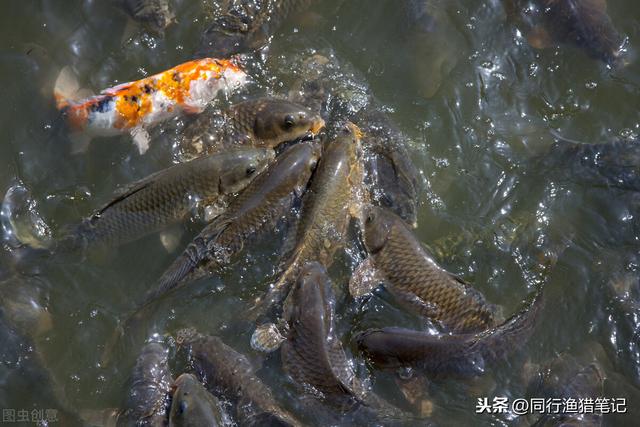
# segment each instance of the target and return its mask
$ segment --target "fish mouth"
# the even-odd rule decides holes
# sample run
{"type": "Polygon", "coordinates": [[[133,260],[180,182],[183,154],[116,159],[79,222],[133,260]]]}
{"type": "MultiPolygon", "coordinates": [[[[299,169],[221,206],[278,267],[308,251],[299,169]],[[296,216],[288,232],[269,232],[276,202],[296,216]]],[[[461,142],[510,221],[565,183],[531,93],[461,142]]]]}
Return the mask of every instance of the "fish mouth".
{"type": "Polygon", "coordinates": [[[321,118],[317,118],[319,119],[315,120],[311,127],[309,131],[313,136],[317,135],[325,126],[325,120],[321,118]]]}
{"type": "Polygon", "coordinates": [[[358,140],[362,138],[365,134],[364,133],[358,126],[351,122],[348,122],[346,125],[348,129],[350,129],[354,134],[358,140]]]}

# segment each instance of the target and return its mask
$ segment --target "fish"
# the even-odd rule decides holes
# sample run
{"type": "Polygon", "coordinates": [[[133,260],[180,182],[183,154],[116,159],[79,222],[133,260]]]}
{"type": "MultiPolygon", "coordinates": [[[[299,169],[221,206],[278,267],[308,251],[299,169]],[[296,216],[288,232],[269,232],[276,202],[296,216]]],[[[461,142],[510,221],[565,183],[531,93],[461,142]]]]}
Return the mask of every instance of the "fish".
{"type": "MultiPolygon", "coordinates": [[[[293,249],[283,265],[279,278],[269,289],[266,295],[258,300],[251,309],[250,318],[254,320],[266,316],[275,305],[280,304],[287,295],[291,284],[295,282],[301,267],[308,261],[317,261],[326,267],[332,264],[335,252],[345,244],[347,228],[351,216],[358,217],[359,202],[362,185],[362,166],[359,161],[361,132],[354,124],[348,123],[339,130],[336,137],[327,144],[313,177],[312,183],[302,203],[301,219],[293,236],[293,249]]],[[[261,341],[254,335],[251,342],[256,343],[261,341]]]]}
{"type": "Polygon", "coordinates": [[[294,14],[306,10],[315,0],[230,0],[221,3],[222,6],[202,35],[194,57],[211,56],[226,57],[241,53],[248,53],[264,47],[272,36],[288,17],[294,14]]]}
{"type": "Polygon", "coordinates": [[[250,238],[254,238],[259,234],[270,230],[281,217],[289,212],[295,201],[302,196],[321,153],[319,144],[310,142],[296,144],[285,150],[267,170],[256,178],[229,206],[218,218],[204,228],[200,234],[194,238],[184,251],[164,273],[155,289],[147,294],[143,307],[181,286],[200,277],[213,273],[229,263],[232,258],[243,250],[250,238]]]}
{"type": "Polygon", "coordinates": [[[407,62],[411,78],[418,88],[419,94],[428,99],[435,96],[461,58],[465,48],[465,43],[461,34],[454,26],[445,9],[447,2],[443,2],[431,0],[408,0],[402,2],[406,22],[403,28],[406,47],[406,52],[410,52],[407,62]]]}
{"type": "Polygon", "coordinates": [[[286,100],[269,97],[263,97],[240,102],[235,104],[225,111],[219,113],[212,110],[207,110],[186,126],[182,134],[180,145],[181,152],[186,156],[192,156],[213,153],[239,145],[247,145],[274,148],[283,142],[292,141],[307,135],[316,136],[324,126],[324,120],[317,114],[303,106],[286,100]]]}
{"type": "Polygon", "coordinates": [[[231,60],[208,58],[204,58],[186,62],[160,73],[136,81],[125,83],[103,90],[100,94],[75,101],[79,91],[79,86],[73,73],[68,67],[63,68],[55,82],[54,95],[57,107],[61,112],[71,133],[76,139],[75,151],[83,151],[92,137],[131,134],[140,154],[144,154],[149,148],[149,136],[147,130],[160,123],[175,117],[182,113],[193,114],[200,114],[220,91],[229,94],[246,83],[247,74],[231,60]]]}
{"type": "Polygon", "coordinates": [[[324,267],[316,262],[309,262],[302,267],[284,312],[288,328],[287,336],[280,349],[283,369],[293,380],[303,394],[311,394],[343,415],[349,413],[373,419],[385,412],[395,413],[399,410],[390,410],[390,405],[380,405],[381,399],[371,395],[356,375],[336,333],[335,314],[335,297],[330,280],[324,267]]]}
{"type": "Polygon", "coordinates": [[[173,390],[169,418],[169,427],[199,427],[203,426],[216,427],[230,424],[219,400],[205,389],[198,379],[192,374],[184,373],[177,378],[172,386],[173,390]]]}
{"type": "Polygon", "coordinates": [[[485,372],[488,365],[496,362],[523,346],[532,334],[543,305],[543,292],[540,287],[519,310],[502,324],[477,333],[446,334],[432,334],[428,332],[395,327],[365,330],[354,335],[354,342],[370,363],[379,369],[392,370],[409,367],[419,370],[429,375],[439,376],[444,375],[477,376],[485,372]]]}
{"type": "Polygon", "coordinates": [[[363,132],[363,151],[362,160],[364,164],[365,186],[372,203],[388,207],[404,219],[414,228],[417,223],[417,209],[419,202],[420,179],[419,172],[413,163],[410,150],[411,140],[398,127],[380,102],[371,95],[366,79],[351,66],[329,52],[325,55],[318,53],[299,61],[294,58],[294,68],[300,76],[293,84],[288,96],[293,100],[309,106],[312,111],[317,111],[329,122],[346,118],[358,126],[363,132]]]}
{"type": "Polygon", "coordinates": [[[198,158],[188,162],[177,164],[167,169],[155,173],[126,187],[119,195],[79,224],[72,227],[61,240],[59,248],[69,250],[91,245],[116,245],[132,241],[184,219],[199,207],[212,204],[226,196],[240,191],[262,172],[275,157],[275,153],[270,148],[256,148],[240,147],[234,150],[198,158]]]}
{"type": "Polygon", "coordinates": [[[168,349],[163,344],[156,342],[150,342],[144,346],[137,359],[129,381],[130,385],[123,407],[117,415],[117,425],[158,426],[165,426],[170,402],[169,395],[170,387],[173,382],[168,364],[168,349]]]}
{"type": "Polygon", "coordinates": [[[48,296],[45,290],[45,283],[41,282],[37,277],[28,280],[19,275],[15,275],[4,281],[0,282],[0,314],[10,322],[17,331],[32,338],[37,338],[50,331],[53,326],[53,321],[51,315],[46,306],[48,296]]]}
{"type": "Polygon", "coordinates": [[[591,187],[615,188],[635,192],[640,191],[640,172],[638,168],[640,161],[640,140],[635,139],[628,141],[619,139],[597,143],[585,143],[562,139],[560,139],[550,147],[549,151],[537,159],[539,167],[551,174],[558,175],[560,179],[567,180],[591,187]]]}
{"type": "Polygon", "coordinates": [[[414,164],[407,149],[408,141],[405,135],[397,128],[388,115],[377,109],[367,109],[356,115],[354,121],[363,132],[363,144],[365,148],[364,162],[365,168],[365,183],[371,194],[371,202],[388,208],[394,212],[413,228],[417,227],[417,215],[419,200],[420,179],[418,170],[414,164]]]}
{"type": "Polygon", "coordinates": [[[316,262],[309,262],[302,267],[285,309],[285,319],[288,325],[288,334],[280,349],[283,368],[303,392],[308,392],[309,387],[318,391],[315,394],[328,404],[344,412],[351,410],[364,403],[360,394],[363,390],[356,391],[352,385],[356,379],[355,374],[347,359],[341,344],[335,333],[335,296],[332,289],[332,285],[324,267],[316,262]]]}
{"type": "Polygon", "coordinates": [[[175,15],[169,3],[169,0],[113,0],[114,4],[123,10],[135,21],[143,25],[156,35],[163,35],[166,28],[176,22],[175,15]]]}
{"type": "MultiPolygon", "coordinates": [[[[577,402],[581,399],[592,398],[604,395],[604,382],[606,378],[605,371],[599,360],[607,359],[603,348],[593,342],[585,346],[581,345],[575,356],[566,351],[561,353],[553,359],[544,363],[536,374],[530,381],[527,387],[527,395],[547,399],[573,399],[577,402]]],[[[531,425],[538,426],[565,426],[576,425],[594,427],[602,425],[602,413],[573,413],[558,414],[550,413],[541,416],[531,425]]]]}
{"type": "Polygon", "coordinates": [[[0,376],[2,384],[0,388],[0,400],[6,405],[22,404],[26,407],[41,407],[56,408],[56,420],[62,425],[81,426],[82,422],[76,411],[75,406],[68,400],[63,384],[52,369],[43,350],[43,345],[54,326],[54,320],[49,310],[49,291],[51,285],[43,278],[36,275],[26,275],[15,273],[0,282],[0,356],[2,362],[0,366],[0,376]]]}
{"type": "MultiPolygon", "coordinates": [[[[412,232],[402,219],[385,208],[369,205],[364,208],[364,243],[369,256],[358,268],[354,274],[355,280],[371,269],[383,280],[385,288],[406,308],[433,321],[444,330],[457,334],[482,331],[495,326],[495,307],[488,303],[480,292],[460,278],[442,268],[412,232]]],[[[350,288],[356,287],[351,283],[350,288]]]]}
{"type": "Polygon", "coordinates": [[[222,396],[231,401],[235,408],[236,421],[239,425],[254,426],[268,425],[287,426],[302,426],[301,422],[292,414],[281,407],[274,397],[271,390],[257,377],[255,369],[246,357],[224,343],[220,338],[213,336],[205,336],[192,329],[185,329],[177,332],[176,341],[181,348],[187,349],[193,367],[197,376],[214,395],[222,396]]]}
{"type": "Polygon", "coordinates": [[[588,56],[601,61],[612,67],[620,65],[623,58],[624,51],[623,47],[624,39],[615,27],[607,12],[607,0],[505,0],[505,7],[508,17],[525,33],[528,43],[536,49],[542,49],[557,44],[571,44],[583,50],[588,56]]]}
{"type": "Polygon", "coordinates": [[[41,215],[38,210],[38,204],[27,187],[24,186],[22,182],[18,182],[7,189],[0,207],[0,228],[3,233],[3,239],[10,247],[15,248],[25,247],[36,249],[48,249],[51,245],[51,232],[50,228],[41,215]]]}

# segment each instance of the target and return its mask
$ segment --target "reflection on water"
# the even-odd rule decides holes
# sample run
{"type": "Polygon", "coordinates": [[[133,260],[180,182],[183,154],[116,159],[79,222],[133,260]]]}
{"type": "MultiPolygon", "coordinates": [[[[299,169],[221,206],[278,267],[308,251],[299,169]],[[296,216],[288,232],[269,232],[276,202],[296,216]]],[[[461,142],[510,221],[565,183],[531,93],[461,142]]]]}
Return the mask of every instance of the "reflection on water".
{"type": "MultiPolygon", "coordinates": [[[[473,382],[447,378],[429,382],[423,399],[435,424],[526,425],[513,414],[475,415],[476,396],[526,396],[525,365],[543,365],[564,351],[577,357],[588,341],[604,350],[595,352],[606,397],[627,397],[629,415],[604,416],[605,425],[623,425],[637,416],[640,393],[640,266],[637,218],[640,214],[638,136],[640,132],[640,67],[632,54],[640,34],[640,10],[632,0],[607,2],[612,21],[627,41],[630,63],[613,70],[568,42],[537,50],[517,24],[508,21],[504,5],[499,0],[411,1],[337,1],[319,2],[310,13],[293,17],[274,37],[270,50],[250,63],[255,80],[239,98],[257,94],[288,94],[305,72],[305,60],[317,54],[329,59],[339,94],[332,97],[334,108],[352,114],[372,105],[387,114],[408,140],[408,148],[421,176],[417,236],[434,250],[441,262],[451,271],[467,279],[509,316],[538,282],[546,282],[546,304],[535,333],[523,352],[473,382]]],[[[32,397],[33,384],[42,380],[37,373],[17,378],[15,372],[29,361],[42,360],[71,407],[89,409],[119,406],[138,350],[127,351],[114,365],[100,366],[100,356],[115,327],[176,256],[180,248],[168,254],[157,235],[111,250],[80,257],[53,257],[16,248],[8,229],[36,242],[58,232],[108,201],[116,188],[172,164],[182,122],[179,118],[152,132],[157,141],[143,157],[137,154],[127,136],[94,140],[86,154],[70,156],[71,143],[49,94],[57,69],[71,64],[84,86],[94,91],[166,69],[189,58],[199,42],[212,2],[172,1],[178,19],[161,38],[139,28],[127,31],[127,15],[104,2],[86,0],[25,2],[4,12],[0,29],[0,76],[4,82],[0,118],[3,135],[0,145],[0,189],[6,196],[2,211],[3,247],[0,257],[0,278],[35,286],[44,299],[50,327],[38,329],[37,338],[10,324],[6,308],[1,313],[0,407],[62,407],[48,393],[32,397]]],[[[258,242],[236,266],[219,277],[200,282],[159,305],[150,332],[164,334],[189,325],[222,336],[228,344],[254,358],[248,343],[253,326],[239,315],[255,297],[262,294],[276,264],[281,232],[275,242],[258,242]]],[[[380,291],[361,308],[339,297],[337,326],[346,341],[353,331],[372,326],[395,325],[418,328],[425,326],[393,307],[390,296],[380,291]]],[[[262,376],[284,399],[295,395],[276,360],[267,360],[262,376]]],[[[379,372],[373,377],[374,390],[395,404],[405,406],[393,374],[379,372]]],[[[336,287],[346,286],[353,259],[347,257],[330,271],[336,287]]],[[[184,226],[180,249],[203,227],[193,221],[184,226]]]]}

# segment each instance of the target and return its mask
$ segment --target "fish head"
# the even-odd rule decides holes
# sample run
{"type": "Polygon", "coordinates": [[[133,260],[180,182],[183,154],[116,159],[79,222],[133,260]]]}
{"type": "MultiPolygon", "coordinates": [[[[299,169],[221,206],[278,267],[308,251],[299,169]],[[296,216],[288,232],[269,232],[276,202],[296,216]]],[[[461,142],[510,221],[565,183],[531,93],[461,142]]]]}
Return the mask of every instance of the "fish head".
{"type": "Polygon", "coordinates": [[[181,374],[173,385],[173,393],[171,407],[169,417],[170,425],[175,426],[206,425],[221,425],[222,416],[220,406],[218,400],[206,390],[194,375],[190,374],[181,374]]]}
{"type": "MultiPolygon", "coordinates": [[[[320,263],[313,261],[305,264],[301,268],[293,289],[293,298],[292,305],[289,305],[288,316],[289,321],[296,321],[306,316],[310,316],[313,319],[322,319],[323,322],[331,322],[331,317],[332,309],[335,304],[335,298],[327,271],[320,263]]],[[[330,323],[325,326],[325,331],[329,329],[330,323]]]]}
{"type": "Polygon", "coordinates": [[[221,194],[227,194],[234,193],[239,191],[243,188],[265,169],[275,158],[275,154],[273,150],[269,148],[257,149],[238,150],[235,158],[221,174],[219,183],[221,194]]]}
{"type": "Polygon", "coordinates": [[[352,167],[356,166],[356,162],[361,153],[361,140],[363,133],[356,125],[350,122],[345,122],[345,123],[338,125],[333,138],[327,147],[327,156],[331,152],[335,155],[348,159],[348,163],[352,167]]]}
{"type": "Polygon", "coordinates": [[[301,105],[284,100],[263,100],[256,112],[253,128],[254,135],[269,146],[273,147],[283,142],[295,140],[308,134],[315,135],[324,127],[325,122],[319,115],[312,112],[307,108],[301,105]]]}
{"type": "Polygon", "coordinates": [[[363,208],[364,228],[364,242],[367,250],[370,254],[374,254],[381,250],[385,245],[388,239],[390,233],[394,225],[399,220],[396,216],[388,210],[384,208],[372,205],[367,205],[363,208]]]}

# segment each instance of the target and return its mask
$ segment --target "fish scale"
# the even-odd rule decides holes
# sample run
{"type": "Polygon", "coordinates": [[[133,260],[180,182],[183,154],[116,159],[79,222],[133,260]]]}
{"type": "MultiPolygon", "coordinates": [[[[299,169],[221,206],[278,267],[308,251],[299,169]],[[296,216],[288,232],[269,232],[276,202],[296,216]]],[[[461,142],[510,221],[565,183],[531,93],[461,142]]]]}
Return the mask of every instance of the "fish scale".
{"type": "Polygon", "coordinates": [[[300,273],[296,287],[293,291],[288,312],[289,333],[287,339],[282,345],[281,352],[283,367],[295,381],[301,384],[309,384],[321,393],[324,401],[344,412],[364,403],[352,388],[352,383],[355,379],[355,374],[349,366],[346,356],[335,334],[335,322],[333,311],[335,300],[329,279],[323,267],[317,263],[309,263],[304,266],[300,273]]]}
{"type": "Polygon", "coordinates": [[[417,368],[429,374],[438,375],[456,374],[474,376],[484,372],[488,363],[494,363],[525,343],[531,336],[543,306],[543,291],[540,287],[518,311],[502,324],[478,333],[464,333],[452,335],[447,334],[433,335],[427,332],[394,327],[368,330],[355,335],[354,340],[371,362],[379,368],[394,369],[409,367],[417,368]]]}
{"type": "Polygon", "coordinates": [[[268,229],[267,225],[272,225],[290,209],[295,199],[305,188],[316,162],[320,155],[320,146],[314,143],[301,143],[288,148],[265,173],[261,175],[231,203],[226,212],[206,227],[189,245],[184,252],[167,270],[161,278],[157,287],[147,295],[146,304],[182,284],[215,271],[227,262],[229,257],[240,252],[248,239],[258,231],[268,229]],[[222,251],[224,259],[218,257],[222,251]]]}
{"type": "Polygon", "coordinates": [[[98,211],[68,234],[63,241],[63,247],[76,248],[85,244],[119,244],[134,240],[185,218],[198,203],[205,205],[212,203],[222,196],[238,191],[247,185],[274,157],[273,150],[258,148],[243,148],[182,163],[152,175],[128,187],[114,200],[98,211]],[[254,172],[248,175],[248,170],[253,168],[254,172]]]}
{"type": "Polygon", "coordinates": [[[251,316],[254,320],[266,314],[275,305],[281,303],[287,295],[290,286],[295,280],[301,267],[308,261],[317,261],[326,267],[331,266],[336,250],[344,244],[350,216],[353,188],[362,182],[358,161],[360,134],[356,126],[349,124],[346,128],[342,129],[339,136],[326,147],[314,176],[308,193],[303,201],[302,217],[295,236],[295,247],[285,264],[285,268],[277,281],[269,290],[253,307],[251,316]]]}
{"type": "Polygon", "coordinates": [[[447,329],[455,333],[482,331],[495,325],[493,306],[487,303],[480,293],[462,280],[440,267],[399,217],[383,208],[370,207],[375,219],[365,224],[365,243],[372,254],[375,268],[381,272],[386,280],[385,287],[405,305],[410,309],[438,322],[447,329]],[[387,234],[381,247],[372,249],[376,238],[385,232],[385,226],[387,234]]]}
{"type": "Polygon", "coordinates": [[[180,346],[188,347],[190,357],[197,375],[211,392],[221,395],[234,402],[238,425],[264,425],[259,421],[269,421],[274,424],[265,425],[297,426],[302,425],[295,417],[281,407],[275,399],[270,389],[256,376],[254,368],[246,357],[227,345],[218,337],[202,335],[192,330],[183,330],[178,333],[177,341],[180,346]]]}
{"type": "Polygon", "coordinates": [[[277,98],[264,97],[240,102],[224,111],[209,109],[185,127],[183,136],[180,144],[184,155],[191,156],[221,151],[228,148],[240,145],[244,146],[267,147],[274,148],[283,142],[295,140],[304,136],[317,134],[324,125],[324,121],[320,116],[301,105],[277,98]]]}

